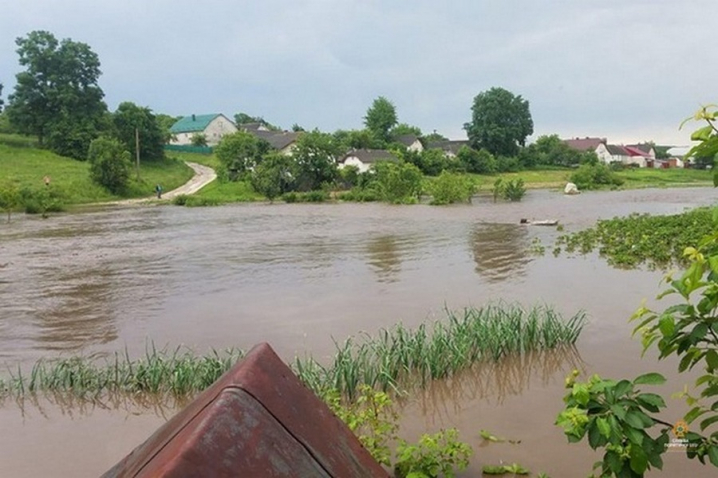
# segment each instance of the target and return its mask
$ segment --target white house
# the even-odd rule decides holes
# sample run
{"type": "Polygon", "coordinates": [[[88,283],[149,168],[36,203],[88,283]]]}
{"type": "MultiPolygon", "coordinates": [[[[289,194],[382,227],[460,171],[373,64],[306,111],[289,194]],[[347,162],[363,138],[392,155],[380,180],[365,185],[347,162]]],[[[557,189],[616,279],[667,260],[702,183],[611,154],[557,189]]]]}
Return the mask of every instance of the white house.
{"type": "Polygon", "coordinates": [[[223,136],[239,131],[234,123],[222,114],[216,114],[194,115],[184,117],[175,123],[170,129],[172,136],[169,144],[178,145],[191,145],[193,137],[198,134],[204,135],[209,146],[218,144],[223,136]]]}
{"type": "Polygon", "coordinates": [[[401,135],[396,138],[396,142],[400,143],[407,147],[407,150],[415,152],[422,152],[424,149],[423,145],[418,137],[414,135],[408,134],[410,135],[401,135]]]}
{"type": "Polygon", "coordinates": [[[354,166],[358,168],[359,172],[367,172],[373,164],[380,161],[386,161],[397,162],[398,160],[393,154],[385,150],[373,150],[362,149],[349,152],[338,161],[338,168],[342,169],[347,166],[354,166]]]}
{"type": "Polygon", "coordinates": [[[427,145],[427,149],[439,149],[443,151],[446,157],[451,158],[457,157],[459,150],[464,146],[470,146],[469,141],[467,140],[444,140],[442,141],[438,141],[432,142],[427,145]]]}
{"type": "Polygon", "coordinates": [[[615,162],[619,162],[623,164],[629,164],[631,159],[630,155],[623,146],[617,145],[612,145],[604,143],[601,143],[596,147],[595,152],[601,162],[608,164],[615,162]]]}

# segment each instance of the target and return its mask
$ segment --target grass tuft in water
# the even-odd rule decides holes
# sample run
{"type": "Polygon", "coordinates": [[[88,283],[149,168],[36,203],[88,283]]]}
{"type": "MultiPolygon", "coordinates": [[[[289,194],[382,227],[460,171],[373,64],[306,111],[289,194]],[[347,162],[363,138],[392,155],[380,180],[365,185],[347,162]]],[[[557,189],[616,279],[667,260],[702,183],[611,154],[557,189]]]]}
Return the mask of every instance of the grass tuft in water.
{"type": "MultiPolygon", "coordinates": [[[[353,399],[362,383],[385,391],[405,389],[414,385],[425,386],[432,380],[450,377],[482,361],[497,361],[508,355],[523,354],[531,351],[553,349],[576,341],[585,323],[585,314],[581,312],[566,320],[548,306],[541,306],[525,309],[518,305],[500,303],[479,308],[468,308],[458,312],[446,310],[447,318],[429,325],[423,324],[412,330],[398,324],[390,329],[383,329],[376,336],[362,335],[359,340],[351,337],[341,343],[336,343],[336,353],[332,363],[325,367],[310,356],[295,359],[292,366],[299,378],[320,396],[328,390],[335,390],[353,399]]],[[[189,351],[157,349],[151,344],[142,359],[132,360],[126,352],[103,360],[79,357],[37,362],[27,374],[18,369],[6,379],[0,379],[0,398],[13,397],[20,398],[45,393],[92,400],[121,396],[144,397],[151,396],[185,398],[201,392],[215,381],[244,355],[241,350],[233,349],[199,356],[189,351]]]]}
{"type": "Polygon", "coordinates": [[[586,321],[586,316],[582,311],[567,320],[548,306],[537,306],[529,309],[513,304],[498,304],[477,308],[467,308],[460,312],[446,311],[448,320],[434,322],[430,327],[424,324],[412,330],[399,324],[390,329],[383,329],[376,337],[366,336],[360,341],[350,338],[336,346],[337,351],[332,364],[326,368],[310,357],[294,359],[293,367],[300,379],[317,393],[330,389],[338,390],[351,398],[355,396],[359,385],[365,384],[385,390],[405,388],[416,385],[424,387],[431,380],[447,378],[481,361],[497,361],[510,354],[522,354],[530,351],[549,349],[575,343],[586,321]]]}

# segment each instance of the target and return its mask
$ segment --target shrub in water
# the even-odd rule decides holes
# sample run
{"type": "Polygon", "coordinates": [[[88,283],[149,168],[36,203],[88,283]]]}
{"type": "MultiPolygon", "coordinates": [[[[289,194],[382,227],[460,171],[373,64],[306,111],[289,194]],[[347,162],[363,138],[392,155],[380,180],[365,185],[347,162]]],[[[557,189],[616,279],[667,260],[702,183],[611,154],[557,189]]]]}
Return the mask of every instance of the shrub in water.
{"type": "Polygon", "coordinates": [[[441,205],[450,204],[458,202],[470,202],[475,189],[475,184],[468,177],[443,171],[431,186],[431,191],[433,198],[431,203],[435,205],[441,205]]]}
{"type": "Polygon", "coordinates": [[[524,181],[521,179],[514,180],[508,181],[503,185],[502,192],[503,198],[509,201],[516,202],[520,201],[526,193],[526,189],[524,185],[524,181]]]}
{"type": "Polygon", "coordinates": [[[571,175],[569,181],[575,183],[579,189],[596,189],[602,186],[621,186],[625,181],[621,178],[604,163],[592,165],[586,164],[581,166],[571,175]]]}

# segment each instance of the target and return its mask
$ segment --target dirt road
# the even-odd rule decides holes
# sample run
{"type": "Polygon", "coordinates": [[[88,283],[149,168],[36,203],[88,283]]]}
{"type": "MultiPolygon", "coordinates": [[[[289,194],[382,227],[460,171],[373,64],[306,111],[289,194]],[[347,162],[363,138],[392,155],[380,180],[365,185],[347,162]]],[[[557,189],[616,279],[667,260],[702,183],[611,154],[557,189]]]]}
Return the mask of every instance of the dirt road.
{"type": "Polygon", "coordinates": [[[157,195],[143,198],[138,198],[102,203],[100,205],[126,205],[147,203],[170,200],[179,195],[190,195],[195,193],[208,184],[215,180],[217,176],[215,171],[209,167],[195,163],[189,162],[185,163],[194,170],[195,174],[190,180],[181,186],[175,189],[162,194],[162,198],[158,200],[157,195]]]}

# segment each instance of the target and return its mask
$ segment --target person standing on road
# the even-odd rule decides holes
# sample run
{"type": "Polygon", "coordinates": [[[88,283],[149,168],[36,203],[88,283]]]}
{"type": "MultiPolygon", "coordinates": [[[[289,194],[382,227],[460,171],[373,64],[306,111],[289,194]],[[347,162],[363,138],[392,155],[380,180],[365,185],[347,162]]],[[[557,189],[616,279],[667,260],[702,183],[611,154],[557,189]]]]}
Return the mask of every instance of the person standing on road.
{"type": "Polygon", "coordinates": [[[159,199],[161,199],[162,189],[161,185],[159,184],[157,184],[155,188],[155,192],[156,192],[158,200],[159,199]]]}

